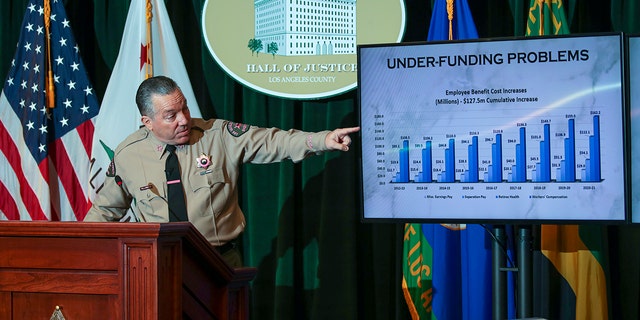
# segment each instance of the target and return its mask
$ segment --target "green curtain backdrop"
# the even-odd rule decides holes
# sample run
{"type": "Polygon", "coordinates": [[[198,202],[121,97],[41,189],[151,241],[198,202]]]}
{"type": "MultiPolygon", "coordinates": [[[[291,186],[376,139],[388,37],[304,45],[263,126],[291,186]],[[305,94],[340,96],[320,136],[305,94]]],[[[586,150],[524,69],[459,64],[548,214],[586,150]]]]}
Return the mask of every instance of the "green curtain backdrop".
{"type": "MultiPolygon", "coordinates": [[[[245,264],[259,268],[252,286],[251,317],[257,319],[404,319],[409,317],[401,291],[402,224],[360,223],[360,215],[357,170],[357,136],[352,152],[327,154],[308,159],[298,164],[288,162],[266,165],[248,165],[243,169],[241,202],[248,224],[242,242],[245,253],[245,264]]],[[[246,88],[225,74],[212,58],[203,41],[199,19],[205,0],[165,0],[166,6],[202,113],[205,118],[222,118],[266,127],[295,128],[314,131],[358,124],[356,90],[331,98],[308,101],[274,98],[246,88]]],[[[86,66],[99,98],[103,95],[117,56],[130,0],[58,0],[64,3],[86,66]]],[[[634,226],[611,226],[609,244],[612,249],[612,297],[610,304],[615,319],[639,319],[640,314],[640,230],[634,226]]],[[[611,0],[594,2],[565,1],[572,34],[611,31],[640,32],[640,1],[611,0]]],[[[508,37],[524,34],[529,1],[513,0],[469,1],[480,37],[508,37]]],[[[15,49],[28,0],[2,0],[0,4],[0,76],[4,80],[15,49]]],[[[426,40],[431,13],[432,0],[405,0],[407,20],[404,42],[426,40]]]]}

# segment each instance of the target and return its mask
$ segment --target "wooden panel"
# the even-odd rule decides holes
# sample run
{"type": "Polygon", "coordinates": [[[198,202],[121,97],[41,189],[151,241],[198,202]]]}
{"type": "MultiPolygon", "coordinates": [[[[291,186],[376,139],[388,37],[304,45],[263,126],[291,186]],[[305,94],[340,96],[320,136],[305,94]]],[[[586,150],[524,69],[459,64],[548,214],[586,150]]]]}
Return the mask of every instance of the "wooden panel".
{"type": "Polygon", "coordinates": [[[228,304],[229,308],[228,313],[230,318],[237,319],[249,319],[249,297],[250,295],[248,285],[243,286],[235,287],[229,287],[228,296],[228,304]]]}
{"type": "Polygon", "coordinates": [[[122,315],[118,310],[116,302],[118,296],[108,295],[57,294],[39,293],[13,293],[13,319],[49,319],[55,310],[56,306],[60,306],[62,313],[66,319],[122,319],[122,315]]]}
{"type": "Polygon", "coordinates": [[[13,268],[30,268],[100,270],[118,270],[119,264],[118,239],[85,239],[37,237],[28,238],[8,237],[0,237],[0,267],[13,268]]]}
{"type": "Polygon", "coordinates": [[[212,313],[211,309],[207,306],[202,304],[200,300],[199,302],[194,295],[186,290],[184,290],[182,297],[182,308],[184,315],[180,318],[187,319],[209,320],[222,319],[230,319],[225,314],[221,315],[216,315],[212,313]]]}
{"type": "Polygon", "coordinates": [[[32,270],[28,271],[14,270],[10,270],[2,271],[0,268],[0,291],[32,292],[71,293],[117,294],[121,290],[120,283],[120,277],[116,272],[108,273],[48,271],[38,271],[32,270]]]}
{"type": "Polygon", "coordinates": [[[11,320],[11,310],[12,306],[11,299],[11,293],[9,292],[1,292],[0,290],[0,320],[11,320]]]}
{"type": "MultiPolygon", "coordinates": [[[[181,313],[183,306],[183,301],[181,300],[182,280],[182,264],[179,262],[183,259],[182,248],[182,243],[179,238],[168,237],[158,242],[158,301],[161,301],[159,308],[159,319],[178,319],[182,318],[181,313]]],[[[195,320],[200,318],[191,318],[195,320]]]]}
{"type": "Polygon", "coordinates": [[[157,315],[158,302],[156,298],[158,294],[157,289],[157,282],[156,253],[153,242],[147,243],[125,243],[124,253],[125,251],[124,271],[125,277],[124,281],[125,289],[125,302],[128,308],[126,314],[128,319],[157,319],[157,315]]]}
{"type": "Polygon", "coordinates": [[[183,275],[183,281],[184,285],[188,290],[187,294],[191,295],[196,302],[202,305],[212,313],[219,316],[227,314],[227,307],[228,303],[227,296],[227,283],[206,269],[206,265],[197,260],[196,256],[191,255],[189,256],[184,256],[182,261],[184,270],[190,271],[183,275]]]}

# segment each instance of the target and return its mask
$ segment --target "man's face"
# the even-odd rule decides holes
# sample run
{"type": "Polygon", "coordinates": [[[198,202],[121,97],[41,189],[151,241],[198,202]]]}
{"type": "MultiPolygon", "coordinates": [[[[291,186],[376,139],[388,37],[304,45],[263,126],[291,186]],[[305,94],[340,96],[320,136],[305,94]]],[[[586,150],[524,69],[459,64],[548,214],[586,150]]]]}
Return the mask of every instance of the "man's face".
{"type": "Polygon", "coordinates": [[[175,145],[188,143],[191,126],[191,119],[189,110],[185,98],[180,90],[176,90],[168,95],[160,95],[156,94],[152,96],[152,102],[154,107],[155,113],[152,117],[142,116],[142,122],[160,141],[175,145]]]}

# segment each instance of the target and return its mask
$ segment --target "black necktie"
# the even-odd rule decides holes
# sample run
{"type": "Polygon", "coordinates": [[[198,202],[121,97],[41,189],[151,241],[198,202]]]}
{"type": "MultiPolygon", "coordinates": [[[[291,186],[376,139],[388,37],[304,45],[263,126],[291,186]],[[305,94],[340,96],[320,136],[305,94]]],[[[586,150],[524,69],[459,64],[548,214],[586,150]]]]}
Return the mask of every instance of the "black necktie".
{"type": "Polygon", "coordinates": [[[166,162],[165,172],[167,180],[168,196],[169,215],[170,221],[188,221],[184,192],[181,181],[181,177],[178,159],[175,153],[176,147],[173,145],[167,145],[166,149],[169,153],[166,162]]]}

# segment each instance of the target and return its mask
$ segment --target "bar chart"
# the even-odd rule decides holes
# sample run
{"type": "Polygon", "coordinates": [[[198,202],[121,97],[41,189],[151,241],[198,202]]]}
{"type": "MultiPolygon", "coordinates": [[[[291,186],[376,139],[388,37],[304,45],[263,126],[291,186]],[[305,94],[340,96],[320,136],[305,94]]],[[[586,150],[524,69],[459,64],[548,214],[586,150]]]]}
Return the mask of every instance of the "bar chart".
{"type": "Polygon", "coordinates": [[[625,219],[627,169],[625,165],[626,140],[625,97],[623,90],[620,35],[596,37],[513,41],[373,46],[361,54],[360,102],[362,199],[365,219],[401,219],[460,222],[477,221],[521,221],[536,220],[541,222],[588,221],[619,221],[625,219]],[[398,68],[388,62],[434,57],[509,54],[550,51],[565,52],[568,47],[582,59],[550,62],[517,60],[497,65],[432,65],[398,68]],[[609,66],[601,61],[613,61],[609,66]]]}
{"type": "Polygon", "coordinates": [[[478,134],[459,139],[465,146],[463,152],[456,152],[456,138],[450,138],[441,143],[437,143],[440,147],[434,149],[434,141],[425,141],[423,147],[410,150],[411,140],[403,139],[400,148],[390,153],[397,154],[397,159],[389,162],[397,165],[389,172],[395,172],[390,183],[472,183],[533,182],[537,183],[554,182],[601,182],[600,115],[590,115],[590,127],[581,129],[576,132],[576,115],[566,115],[565,128],[552,134],[549,119],[540,119],[541,132],[528,135],[527,126],[521,123],[513,129],[516,134],[507,139],[508,143],[503,143],[504,129],[498,130],[492,136],[486,137],[481,142],[478,134]],[[555,154],[550,151],[553,140],[557,146],[555,154]],[[480,149],[486,150],[484,159],[480,157],[480,149]],[[577,139],[582,143],[581,149],[577,147],[577,139]],[[412,161],[411,155],[419,155],[419,160],[414,156],[412,161]],[[533,150],[528,152],[527,145],[533,150]],[[511,153],[511,157],[504,156],[511,153]]]}

